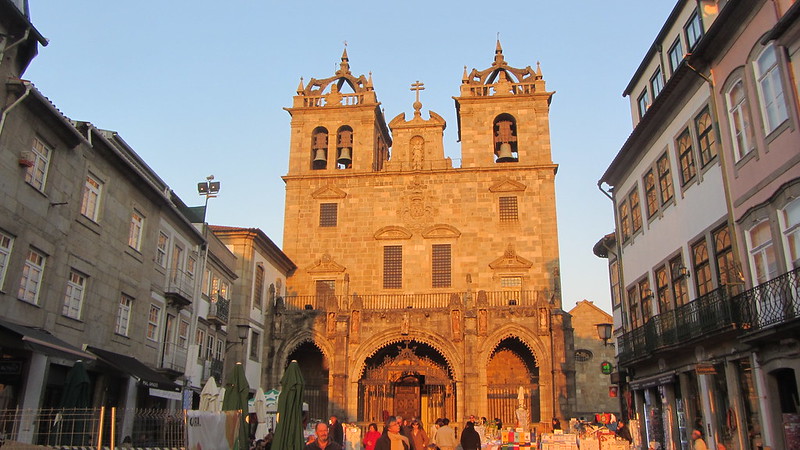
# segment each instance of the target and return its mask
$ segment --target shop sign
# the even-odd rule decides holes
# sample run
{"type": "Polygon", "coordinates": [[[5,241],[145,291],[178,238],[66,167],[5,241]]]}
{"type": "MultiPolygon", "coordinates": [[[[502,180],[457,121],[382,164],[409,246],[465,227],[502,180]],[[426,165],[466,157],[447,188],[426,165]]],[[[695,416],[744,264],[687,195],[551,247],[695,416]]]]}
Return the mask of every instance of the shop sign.
{"type": "Polygon", "coordinates": [[[716,370],[712,364],[702,363],[704,364],[697,364],[695,368],[698,375],[712,375],[716,374],[716,370]]]}
{"type": "Polygon", "coordinates": [[[12,384],[18,382],[21,376],[23,367],[23,360],[2,360],[0,363],[0,382],[7,384],[12,384]]]}

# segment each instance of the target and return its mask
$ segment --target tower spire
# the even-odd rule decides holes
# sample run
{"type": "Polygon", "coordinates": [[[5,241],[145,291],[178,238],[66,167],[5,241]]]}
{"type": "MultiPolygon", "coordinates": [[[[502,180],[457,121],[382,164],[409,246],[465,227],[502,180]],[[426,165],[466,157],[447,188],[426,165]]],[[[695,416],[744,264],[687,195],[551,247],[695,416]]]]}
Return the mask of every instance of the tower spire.
{"type": "Polygon", "coordinates": [[[497,34],[496,47],[494,61],[493,65],[501,65],[505,63],[503,54],[503,50],[500,42],[499,35],[499,31],[497,34]]]}
{"type": "Polygon", "coordinates": [[[342,54],[340,66],[340,70],[338,70],[342,73],[349,73],[350,71],[349,62],[349,58],[347,52],[347,43],[348,42],[344,41],[345,47],[342,54]]]}

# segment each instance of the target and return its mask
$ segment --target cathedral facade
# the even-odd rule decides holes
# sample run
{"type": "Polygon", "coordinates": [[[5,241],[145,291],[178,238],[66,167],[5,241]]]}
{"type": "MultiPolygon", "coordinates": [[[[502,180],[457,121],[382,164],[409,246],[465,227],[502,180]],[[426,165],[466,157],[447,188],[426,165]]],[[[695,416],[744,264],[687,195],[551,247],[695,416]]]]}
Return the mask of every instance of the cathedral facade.
{"type": "MultiPolygon", "coordinates": [[[[544,428],[552,417],[570,417],[575,390],[570,317],[561,307],[554,179],[557,169],[550,156],[549,107],[553,92],[547,92],[540,68],[517,69],[507,64],[498,41],[493,63],[485,70],[464,71],[456,103],[461,154],[459,168],[444,154],[443,135],[446,122],[431,110],[424,118],[418,94],[411,119],[401,113],[386,123],[370,77],[352,75],[346,50],[333,77],[301,82],[289,111],[292,118],[283,246],[297,266],[275,308],[270,355],[277,362],[265,378],[276,387],[286,363],[297,359],[306,380],[306,397],[313,419],[335,414],[353,422],[380,422],[387,414],[419,417],[427,425],[440,416],[461,422],[470,415],[500,418],[504,424],[513,425],[521,402],[533,427],[544,428]]],[[[419,94],[421,83],[411,86],[419,94]]]]}

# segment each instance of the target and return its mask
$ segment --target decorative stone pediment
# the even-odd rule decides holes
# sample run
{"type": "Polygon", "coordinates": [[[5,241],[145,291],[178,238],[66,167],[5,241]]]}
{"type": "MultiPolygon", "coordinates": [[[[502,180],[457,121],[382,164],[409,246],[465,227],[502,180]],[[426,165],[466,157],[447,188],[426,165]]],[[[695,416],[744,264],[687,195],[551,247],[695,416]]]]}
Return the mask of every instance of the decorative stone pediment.
{"type": "Polygon", "coordinates": [[[312,198],[317,199],[337,199],[346,198],[347,194],[343,191],[331,185],[327,185],[320,188],[312,193],[312,198]]]}
{"type": "Polygon", "coordinates": [[[337,263],[332,259],[330,255],[325,254],[313,264],[306,269],[308,273],[314,274],[331,273],[343,273],[346,269],[345,267],[337,263]]]}
{"type": "Polygon", "coordinates": [[[496,270],[501,269],[530,269],[532,266],[532,262],[517,255],[512,245],[510,243],[503,256],[490,263],[489,267],[496,270]]]}
{"type": "Polygon", "coordinates": [[[407,229],[403,227],[397,226],[385,226],[376,231],[374,235],[374,239],[379,240],[404,240],[412,238],[413,233],[407,229]]]}
{"type": "Polygon", "coordinates": [[[429,239],[434,238],[456,238],[460,237],[461,233],[459,230],[452,226],[444,224],[439,224],[431,226],[422,233],[423,238],[429,239]]]}
{"type": "Polygon", "coordinates": [[[502,193],[505,192],[522,192],[526,190],[527,186],[523,184],[510,179],[506,179],[493,185],[489,188],[490,192],[502,193]]]}

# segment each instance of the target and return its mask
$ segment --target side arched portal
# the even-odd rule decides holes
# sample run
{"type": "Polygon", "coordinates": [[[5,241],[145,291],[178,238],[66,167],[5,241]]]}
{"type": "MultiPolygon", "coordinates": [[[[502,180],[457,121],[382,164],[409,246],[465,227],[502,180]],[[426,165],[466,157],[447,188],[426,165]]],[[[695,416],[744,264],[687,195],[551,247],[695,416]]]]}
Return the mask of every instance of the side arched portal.
{"type": "Polygon", "coordinates": [[[358,420],[366,422],[381,422],[389,415],[399,415],[418,418],[425,423],[431,423],[438,417],[456,417],[456,388],[452,370],[443,355],[433,347],[425,343],[412,340],[402,343],[387,344],[365,360],[364,367],[358,386],[358,420]]]}
{"type": "MultiPolygon", "coordinates": [[[[503,423],[513,427],[517,420],[516,411],[519,407],[519,394],[522,387],[522,406],[529,414],[529,421],[533,423],[539,422],[541,417],[539,385],[539,368],[536,360],[530,349],[516,337],[507,337],[499,342],[491,354],[487,367],[487,394],[489,417],[500,418],[503,423]]],[[[527,424],[517,425],[527,427],[527,424]]]]}
{"type": "Polygon", "coordinates": [[[304,401],[309,405],[309,418],[316,419],[324,419],[328,417],[328,406],[329,400],[328,396],[329,362],[321,350],[313,343],[309,341],[305,341],[295,348],[289,355],[286,361],[287,365],[292,359],[297,361],[304,379],[304,401]]]}

